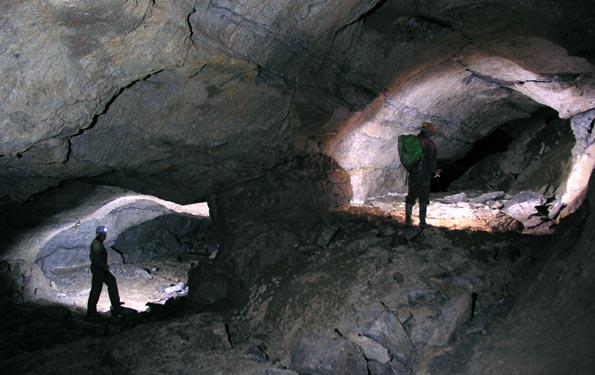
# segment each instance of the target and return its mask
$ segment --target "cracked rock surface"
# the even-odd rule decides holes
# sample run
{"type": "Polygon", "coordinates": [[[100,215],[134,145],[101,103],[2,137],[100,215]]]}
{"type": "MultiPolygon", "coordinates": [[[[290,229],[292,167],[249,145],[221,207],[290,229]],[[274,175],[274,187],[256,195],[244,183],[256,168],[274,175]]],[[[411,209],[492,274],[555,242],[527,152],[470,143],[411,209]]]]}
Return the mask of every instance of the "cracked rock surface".
{"type": "Polygon", "coordinates": [[[503,124],[529,116],[541,107],[552,107],[563,119],[578,116],[595,107],[592,55],[591,7],[556,1],[551,11],[534,1],[489,1],[474,5],[462,0],[419,4],[412,1],[326,1],[313,3],[294,1],[137,1],[73,2],[8,0],[0,6],[2,20],[0,76],[0,194],[21,200],[70,180],[83,178],[96,183],[116,185],[183,203],[198,201],[220,190],[266,173],[276,165],[303,153],[323,153],[336,159],[351,177],[355,202],[391,191],[404,191],[404,174],[394,148],[398,134],[415,132],[421,121],[432,120],[438,127],[437,142],[441,161],[450,162],[463,156],[475,142],[503,124]]]}

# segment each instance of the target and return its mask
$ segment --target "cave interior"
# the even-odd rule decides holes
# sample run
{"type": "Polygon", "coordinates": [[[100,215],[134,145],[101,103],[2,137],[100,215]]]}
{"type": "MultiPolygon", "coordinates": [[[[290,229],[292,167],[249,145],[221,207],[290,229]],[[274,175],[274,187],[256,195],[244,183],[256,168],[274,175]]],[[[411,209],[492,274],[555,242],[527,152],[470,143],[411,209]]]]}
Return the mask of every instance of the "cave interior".
{"type": "Polygon", "coordinates": [[[336,375],[595,374],[595,217],[592,213],[595,202],[595,2],[554,0],[427,0],[245,0],[27,1],[10,0],[0,3],[0,296],[0,372],[4,374],[149,374],[336,375]],[[432,181],[426,228],[418,227],[419,205],[414,206],[413,226],[404,224],[408,177],[396,151],[399,135],[418,133],[424,120],[434,124],[439,174],[432,181]],[[86,316],[91,281],[89,246],[99,225],[107,226],[106,250],[127,314],[113,314],[105,285],[98,304],[99,317],[86,316]]]}

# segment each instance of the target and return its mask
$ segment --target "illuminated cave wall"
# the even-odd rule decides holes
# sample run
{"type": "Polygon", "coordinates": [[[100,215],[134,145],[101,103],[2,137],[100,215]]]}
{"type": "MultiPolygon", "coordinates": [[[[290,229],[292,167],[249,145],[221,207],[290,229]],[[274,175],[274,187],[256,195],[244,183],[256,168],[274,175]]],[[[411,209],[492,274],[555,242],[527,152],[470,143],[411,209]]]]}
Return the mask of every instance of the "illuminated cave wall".
{"type": "Polygon", "coordinates": [[[491,0],[480,4],[461,0],[445,2],[335,0],[313,5],[307,2],[262,0],[243,3],[224,1],[124,2],[112,0],[104,2],[3,2],[0,10],[3,28],[0,43],[5,49],[0,61],[0,195],[23,199],[72,179],[86,178],[96,183],[114,185],[182,203],[205,200],[208,195],[250,180],[301,154],[322,152],[336,159],[350,173],[356,203],[377,194],[403,189],[403,172],[396,157],[395,140],[400,133],[415,132],[422,120],[433,120],[438,127],[439,158],[446,163],[460,158],[480,139],[507,122],[529,117],[543,106],[553,108],[561,118],[573,119],[581,145],[575,151],[575,165],[590,145],[591,123],[578,117],[595,107],[592,56],[592,7],[587,3],[491,0]]]}

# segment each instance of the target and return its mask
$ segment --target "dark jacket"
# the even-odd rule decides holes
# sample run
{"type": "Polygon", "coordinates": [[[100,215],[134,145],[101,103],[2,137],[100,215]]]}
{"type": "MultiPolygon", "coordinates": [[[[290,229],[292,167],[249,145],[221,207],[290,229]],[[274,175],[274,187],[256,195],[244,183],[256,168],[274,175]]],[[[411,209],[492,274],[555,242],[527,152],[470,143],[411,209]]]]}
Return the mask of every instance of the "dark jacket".
{"type": "Polygon", "coordinates": [[[424,172],[427,172],[432,177],[436,172],[436,159],[437,151],[436,146],[432,139],[427,137],[420,133],[418,137],[421,143],[424,156],[423,165],[424,163],[424,172]]]}
{"type": "Polygon", "coordinates": [[[434,176],[436,172],[436,160],[437,150],[435,144],[431,138],[427,137],[420,132],[417,136],[422,146],[423,158],[416,170],[410,174],[409,178],[417,184],[430,184],[432,176],[434,176]]]}
{"type": "Polygon", "coordinates": [[[95,267],[103,269],[108,269],[107,262],[107,252],[102,242],[96,238],[92,242],[90,246],[90,253],[91,267],[95,267]]]}

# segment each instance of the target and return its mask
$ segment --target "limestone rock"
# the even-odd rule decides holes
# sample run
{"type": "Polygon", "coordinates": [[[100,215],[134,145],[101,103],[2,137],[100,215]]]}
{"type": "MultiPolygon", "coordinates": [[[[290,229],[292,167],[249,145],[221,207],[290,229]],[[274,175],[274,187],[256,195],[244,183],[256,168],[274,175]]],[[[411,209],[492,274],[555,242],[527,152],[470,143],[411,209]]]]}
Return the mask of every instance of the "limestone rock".
{"type": "Polygon", "coordinates": [[[298,373],[292,370],[285,369],[281,369],[271,368],[270,369],[266,369],[265,375],[299,375],[298,373]]]}
{"type": "Polygon", "coordinates": [[[191,269],[188,276],[189,294],[190,300],[196,303],[203,304],[211,304],[223,300],[229,296],[230,288],[230,284],[233,282],[230,276],[216,270],[214,268],[211,264],[200,264],[199,266],[191,269]]]}
{"type": "Polygon", "coordinates": [[[486,203],[490,201],[496,201],[501,199],[505,197],[505,193],[503,192],[488,192],[490,193],[485,193],[473,198],[470,198],[469,201],[471,203],[486,203]]]}
{"type": "Polygon", "coordinates": [[[355,333],[350,333],[347,337],[350,341],[357,345],[363,350],[364,356],[368,361],[372,360],[384,364],[388,363],[391,359],[391,356],[387,349],[373,340],[365,336],[355,333]]]}
{"type": "Polygon", "coordinates": [[[380,363],[373,361],[368,362],[368,368],[370,372],[370,375],[410,375],[414,373],[411,370],[407,368],[401,363],[397,361],[393,361],[389,363],[385,364],[380,363]]]}
{"type": "Polygon", "coordinates": [[[359,347],[342,338],[335,338],[333,339],[320,336],[305,336],[291,349],[291,368],[300,373],[304,373],[322,375],[367,375],[367,365],[363,353],[359,347]]]}
{"type": "Polygon", "coordinates": [[[260,363],[263,363],[268,361],[268,356],[265,351],[260,348],[259,346],[251,344],[248,348],[244,353],[244,358],[245,358],[252,361],[260,363]]]}
{"type": "MultiPolygon", "coordinates": [[[[425,320],[416,324],[412,327],[411,338],[414,343],[435,346],[444,346],[451,342],[456,333],[471,316],[471,295],[466,293],[451,296],[449,300],[442,307],[438,308],[432,319],[425,320]]],[[[435,309],[423,309],[426,313],[435,309]]]]}
{"type": "Polygon", "coordinates": [[[523,192],[516,195],[506,202],[504,206],[503,211],[517,220],[522,222],[526,222],[533,216],[539,214],[536,207],[543,205],[545,201],[544,197],[540,194],[526,191],[528,192],[523,192]]]}
{"type": "Polygon", "coordinates": [[[413,350],[413,346],[409,337],[398,318],[394,313],[380,304],[375,304],[369,309],[362,310],[358,328],[362,335],[371,339],[379,344],[384,348],[388,349],[389,355],[401,361],[408,362],[412,356],[413,350]]]}

